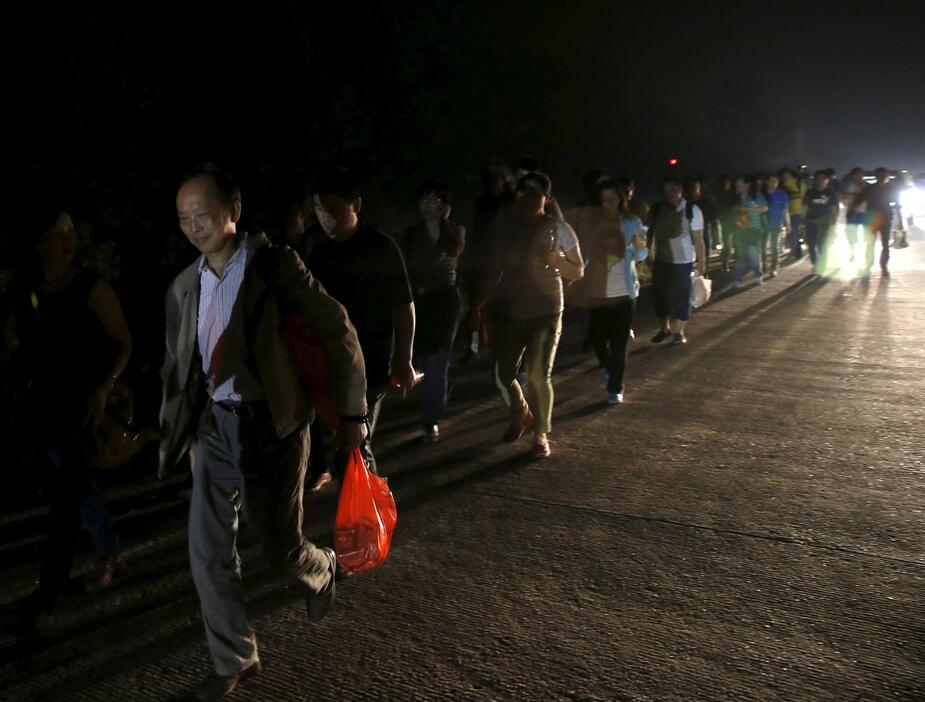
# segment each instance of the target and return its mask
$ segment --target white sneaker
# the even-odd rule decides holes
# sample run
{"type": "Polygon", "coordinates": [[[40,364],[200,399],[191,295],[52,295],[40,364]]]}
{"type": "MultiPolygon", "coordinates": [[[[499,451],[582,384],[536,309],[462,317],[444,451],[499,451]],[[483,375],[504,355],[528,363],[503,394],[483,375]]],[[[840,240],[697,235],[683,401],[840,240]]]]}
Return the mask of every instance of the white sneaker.
{"type": "Polygon", "coordinates": [[[607,401],[608,405],[614,405],[621,404],[624,398],[623,393],[609,393],[607,401]]]}

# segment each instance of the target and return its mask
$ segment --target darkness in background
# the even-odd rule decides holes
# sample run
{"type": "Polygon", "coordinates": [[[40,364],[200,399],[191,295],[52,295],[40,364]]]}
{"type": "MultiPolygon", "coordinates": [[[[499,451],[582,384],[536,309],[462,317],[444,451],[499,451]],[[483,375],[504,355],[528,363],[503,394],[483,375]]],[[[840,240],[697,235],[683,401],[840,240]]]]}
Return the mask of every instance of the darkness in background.
{"type": "Polygon", "coordinates": [[[524,152],[539,156],[565,206],[579,197],[580,174],[592,166],[635,177],[645,193],[665,170],[670,156],[680,158],[679,173],[730,173],[802,163],[844,171],[857,164],[925,171],[925,146],[921,133],[925,107],[925,51],[917,29],[923,25],[915,2],[652,3],[511,1],[502,3],[391,0],[355,4],[306,2],[267,3],[257,12],[234,10],[229,2],[199,11],[167,4],[83,3],[81,8],[43,8],[18,19],[7,18],[3,35],[8,192],[14,207],[1,228],[16,233],[29,229],[30,204],[54,197],[67,200],[93,228],[93,237],[115,241],[121,258],[121,286],[134,315],[159,316],[164,285],[194,254],[176,227],[173,202],[176,178],[190,164],[207,158],[228,164],[243,182],[245,218],[251,230],[267,225],[267,212],[278,198],[304,186],[321,163],[335,157],[364,171],[370,219],[393,231],[413,217],[413,191],[424,177],[445,177],[457,187],[461,219],[476,188],[478,167],[495,155],[511,161],[524,152]]]}

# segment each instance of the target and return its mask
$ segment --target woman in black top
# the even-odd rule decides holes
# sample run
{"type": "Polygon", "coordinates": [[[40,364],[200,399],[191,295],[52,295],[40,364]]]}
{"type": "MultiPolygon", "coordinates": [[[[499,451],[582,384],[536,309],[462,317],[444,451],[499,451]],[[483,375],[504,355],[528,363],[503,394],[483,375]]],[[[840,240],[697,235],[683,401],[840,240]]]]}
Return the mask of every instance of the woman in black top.
{"type": "Polygon", "coordinates": [[[49,216],[39,229],[34,248],[38,258],[38,267],[16,294],[14,336],[6,339],[6,353],[19,359],[29,379],[29,403],[36,436],[52,466],[48,492],[50,503],[50,533],[43,549],[39,586],[26,602],[18,628],[24,633],[35,629],[48,631],[54,607],[67,583],[75,555],[81,519],[94,538],[98,550],[109,556],[99,584],[108,585],[118,558],[118,548],[107,529],[105,513],[95,493],[93,470],[86,459],[115,383],[124,370],[131,352],[131,338],[117,295],[108,282],[81,267],[77,260],[77,237],[74,223],[67,211],[59,211],[49,216]]]}
{"type": "Polygon", "coordinates": [[[427,182],[421,187],[417,196],[421,219],[405,233],[403,250],[414,296],[416,324],[414,343],[414,357],[424,373],[422,402],[423,406],[424,440],[431,442],[438,441],[439,425],[446,408],[449,361],[461,314],[461,301],[457,283],[458,260],[465,246],[465,228],[448,220],[452,199],[447,185],[436,182],[427,182]]]}

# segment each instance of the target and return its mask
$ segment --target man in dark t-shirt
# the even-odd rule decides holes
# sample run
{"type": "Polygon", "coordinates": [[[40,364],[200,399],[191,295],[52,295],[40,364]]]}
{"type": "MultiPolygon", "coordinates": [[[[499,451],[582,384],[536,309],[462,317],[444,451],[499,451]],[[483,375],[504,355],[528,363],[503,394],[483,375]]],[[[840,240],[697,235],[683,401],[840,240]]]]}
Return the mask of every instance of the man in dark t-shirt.
{"type": "Polygon", "coordinates": [[[839,208],[839,201],[835,190],[830,187],[831,178],[826,171],[818,171],[814,174],[813,187],[808,190],[803,198],[806,233],[806,238],[811,260],[815,273],[822,274],[826,271],[826,254],[832,230],[837,219],[839,208]]]}
{"type": "MultiPolygon", "coordinates": [[[[328,294],[343,305],[357,333],[366,366],[369,437],[361,448],[370,470],[376,472],[375,460],[370,445],[382,402],[393,376],[405,396],[414,385],[414,371],[411,363],[415,318],[413,299],[404,260],[398,246],[391,238],[372,227],[358,222],[362,204],[355,176],[344,167],[327,168],[320,176],[314,192],[315,213],[328,238],[317,243],[308,259],[308,269],[321,282],[328,294]]],[[[346,456],[337,456],[335,470],[341,478],[346,465],[346,456]]]]}
{"type": "Polygon", "coordinates": [[[881,239],[881,249],[880,264],[883,277],[889,277],[888,264],[890,257],[890,239],[894,208],[899,199],[899,194],[894,184],[890,183],[890,173],[887,168],[880,167],[875,170],[876,183],[867,186],[854,200],[849,210],[850,216],[861,210],[866,211],[865,241],[866,245],[864,269],[860,272],[863,278],[868,277],[874,261],[874,249],[877,236],[881,239]]]}

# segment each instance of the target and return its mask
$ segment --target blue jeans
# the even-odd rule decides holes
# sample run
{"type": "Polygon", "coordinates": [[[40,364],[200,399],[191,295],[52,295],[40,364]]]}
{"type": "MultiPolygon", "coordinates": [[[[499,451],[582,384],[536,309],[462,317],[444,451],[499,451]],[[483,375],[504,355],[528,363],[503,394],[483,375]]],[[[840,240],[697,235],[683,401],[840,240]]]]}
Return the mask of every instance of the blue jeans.
{"type": "Polygon", "coordinates": [[[750,244],[746,246],[737,246],[736,255],[736,260],[734,272],[736,282],[740,282],[746,270],[746,263],[745,259],[747,259],[748,265],[754,272],[755,282],[761,281],[762,275],[762,258],[761,247],[756,244],[750,244]]]}
{"type": "Polygon", "coordinates": [[[447,400],[448,373],[450,361],[450,352],[440,352],[423,356],[417,359],[424,374],[422,393],[422,406],[424,423],[428,425],[439,424],[446,410],[447,400]]]}

